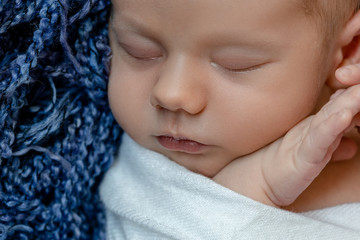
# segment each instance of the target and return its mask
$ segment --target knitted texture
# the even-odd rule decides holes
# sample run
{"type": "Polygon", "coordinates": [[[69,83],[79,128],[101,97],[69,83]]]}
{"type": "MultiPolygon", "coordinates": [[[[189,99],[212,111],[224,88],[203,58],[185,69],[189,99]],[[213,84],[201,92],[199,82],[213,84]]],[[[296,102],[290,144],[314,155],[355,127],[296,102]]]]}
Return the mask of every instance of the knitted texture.
{"type": "Polygon", "coordinates": [[[108,43],[107,23],[110,7],[110,0],[0,0],[0,240],[11,239],[105,239],[104,232],[105,215],[98,194],[98,185],[104,173],[110,166],[118,146],[121,132],[109,110],[106,93],[109,67],[110,49],[108,43]]]}

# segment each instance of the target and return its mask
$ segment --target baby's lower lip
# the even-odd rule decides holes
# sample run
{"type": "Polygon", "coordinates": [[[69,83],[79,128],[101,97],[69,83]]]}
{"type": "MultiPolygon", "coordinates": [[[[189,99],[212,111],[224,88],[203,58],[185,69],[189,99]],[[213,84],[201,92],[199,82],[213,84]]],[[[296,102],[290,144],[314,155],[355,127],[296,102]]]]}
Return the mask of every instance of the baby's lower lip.
{"type": "Polygon", "coordinates": [[[196,154],[194,153],[199,153],[206,145],[203,144],[189,139],[175,138],[171,136],[156,136],[157,139],[160,144],[161,145],[165,148],[172,151],[176,151],[196,154]]]}

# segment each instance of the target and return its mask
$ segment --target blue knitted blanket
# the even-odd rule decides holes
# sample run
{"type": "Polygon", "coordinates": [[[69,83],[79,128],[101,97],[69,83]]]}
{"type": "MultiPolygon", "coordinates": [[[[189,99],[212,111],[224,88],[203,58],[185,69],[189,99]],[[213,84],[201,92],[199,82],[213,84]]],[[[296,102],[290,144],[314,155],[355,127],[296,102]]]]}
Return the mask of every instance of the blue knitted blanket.
{"type": "Polygon", "coordinates": [[[104,0],[0,0],[0,240],[7,239],[104,239],[104,212],[98,196],[98,185],[104,173],[110,166],[118,146],[121,130],[115,122],[108,107],[106,92],[111,51],[108,45],[107,19],[110,11],[110,1],[104,0]]]}

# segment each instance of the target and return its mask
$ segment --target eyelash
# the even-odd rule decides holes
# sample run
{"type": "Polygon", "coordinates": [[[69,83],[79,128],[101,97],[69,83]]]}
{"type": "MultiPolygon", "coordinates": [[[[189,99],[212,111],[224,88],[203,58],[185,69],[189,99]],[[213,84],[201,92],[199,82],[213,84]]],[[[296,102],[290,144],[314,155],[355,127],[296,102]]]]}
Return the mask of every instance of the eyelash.
{"type": "Polygon", "coordinates": [[[128,57],[132,57],[131,58],[136,60],[138,61],[142,61],[146,62],[158,59],[160,57],[139,57],[132,54],[126,51],[124,51],[128,57]]]}
{"type": "Polygon", "coordinates": [[[255,66],[248,67],[241,69],[227,69],[228,71],[236,73],[245,73],[255,71],[262,67],[265,64],[260,64],[256,65],[253,65],[255,66]]]}
{"type": "Polygon", "coordinates": [[[162,57],[162,55],[151,57],[144,57],[138,56],[136,55],[140,55],[142,54],[137,54],[131,53],[131,51],[127,49],[127,47],[123,45],[125,44],[119,43],[118,44],[122,50],[123,50],[126,55],[126,56],[130,57],[135,60],[140,61],[148,62],[149,61],[156,60],[162,57]]]}
{"type": "Polygon", "coordinates": [[[264,65],[267,63],[263,63],[248,67],[235,69],[229,68],[226,67],[220,64],[214,63],[212,63],[213,66],[218,67],[219,67],[225,71],[229,72],[233,74],[244,74],[246,73],[255,71],[259,69],[264,65]]]}

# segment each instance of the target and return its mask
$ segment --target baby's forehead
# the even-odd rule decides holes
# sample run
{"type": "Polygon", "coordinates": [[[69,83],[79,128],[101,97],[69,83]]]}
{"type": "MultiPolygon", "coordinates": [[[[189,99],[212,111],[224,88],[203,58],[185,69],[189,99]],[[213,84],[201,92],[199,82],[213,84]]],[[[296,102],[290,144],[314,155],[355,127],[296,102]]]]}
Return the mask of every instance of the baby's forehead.
{"type": "MultiPolygon", "coordinates": [[[[133,4],[137,4],[141,6],[145,6],[150,7],[147,3],[151,3],[151,8],[155,9],[166,9],[173,5],[179,6],[178,11],[183,7],[192,6],[202,6],[203,11],[205,11],[215,3],[219,6],[227,7],[229,11],[234,10],[248,9],[252,11],[257,8],[266,8],[281,7],[283,6],[288,7],[292,6],[294,10],[295,9],[303,9],[306,4],[309,0],[245,0],[224,0],[220,1],[212,0],[184,0],[180,1],[158,0],[149,0],[145,1],[141,0],[112,0],[112,4],[118,7],[117,10],[124,10],[133,4]]],[[[197,14],[201,15],[201,12],[197,12],[197,14]]]]}
{"type": "MultiPolygon", "coordinates": [[[[182,13],[181,20],[186,23],[189,20],[185,17],[191,14],[199,19],[207,15],[211,11],[213,19],[223,18],[225,16],[233,14],[234,15],[243,15],[246,13],[247,18],[250,19],[261,14],[275,12],[278,17],[282,15],[279,13],[285,12],[289,14],[283,16],[283,20],[293,15],[292,13],[302,12],[304,8],[303,5],[305,0],[224,0],[220,1],[216,0],[208,0],[204,1],[192,0],[172,1],[164,0],[149,0],[145,1],[141,0],[112,0],[113,6],[113,11],[117,13],[121,13],[133,11],[133,14],[139,13],[150,14],[157,14],[166,17],[174,16],[177,13],[182,13]]],[[[238,24],[243,24],[243,22],[238,22],[238,24]]]]}
{"type": "MultiPolygon", "coordinates": [[[[199,51],[207,46],[212,49],[224,46],[242,46],[242,49],[256,49],[262,52],[269,52],[268,49],[277,49],[281,46],[287,46],[290,40],[289,36],[294,36],[299,32],[307,33],[308,38],[318,38],[319,32],[313,31],[314,27],[309,25],[305,16],[297,4],[302,0],[221,0],[184,0],[180,1],[158,0],[114,0],[114,29],[120,29],[129,32],[137,32],[168,47],[170,45],[199,51]]],[[[118,35],[125,33],[119,30],[118,35]]]]}

